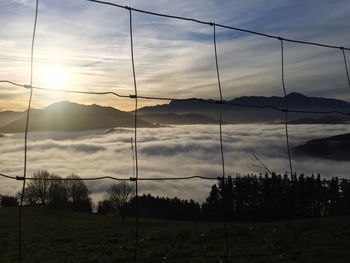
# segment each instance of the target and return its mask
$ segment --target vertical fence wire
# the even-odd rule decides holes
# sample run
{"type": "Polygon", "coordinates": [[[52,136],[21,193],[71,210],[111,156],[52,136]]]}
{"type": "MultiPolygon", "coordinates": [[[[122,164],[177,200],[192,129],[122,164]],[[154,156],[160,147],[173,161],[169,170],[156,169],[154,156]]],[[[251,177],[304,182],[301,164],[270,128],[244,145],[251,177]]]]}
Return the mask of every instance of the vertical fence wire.
{"type": "Polygon", "coordinates": [[[194,225],[194,226],[198,241],[202,255],[201,255],[206,263],[210,262],[208,261],[208,257],[203,243],[201,235],[199,229],[198,224],[198,220],[197,215],[194,215],[194,221],[193,219],[194,225]]]}
{"type": "Polygon", "coordinates": [[[130,142],[131,146],[132,160],[132,178],[135,178],[135,163],[134,148],[133,138],[132,136],[130,142]]]}
{"type": "MultiPolygon", "coordinates": [[[[291,157],[290,146],[289,138],[288,123],[288,116],[289,106],[287,94],[285,84],[285,69],[284,48],[284,43],[282,38],[280,38],[281,62],[281,77],[282,85],[285,101],[285,129],[286,145],[288,157],[290,172],[291,179],[292,181],[293,174],[293,170],[291,157]]],[[[290,219],[289,221],[290,227],[297,245],[298,250],[299,262],[303,262],[302,256],[301,251],[302,253],[301,244],[299,238],[293,223],[290,219]]]]}
{"type": "Polygon", "coordinates": [[[280,39],[281,57],[281,73],[282,87],[284,96],[285,104],[285,129],[286,143],[288,159],[290,172],[290,176],[294,175],[293,174],[293,170],[292,165],[290,148],[289,137],[288,124],[288,120],[289,104],[286,90],[285,83],[285,78],[284,59],[284,46],[283,39],[280,39]]]}
{"type": "Polygon", "coordinates": [[[32,37],[31,47],[30,60],[30,92],[28,104],[27,109],[26,120],[24,140],[24,160],[23,181],[22,188],[21,192],[20,201],[18,212],[18,262],[21,263],[22,261],[23,250],[22,235],[22,210],[24,199],[26,181],[27,171],[27,153],[28,135],[29,121],[31,105],[33,94],[33,87],[32,89],[33,81],[33,76],[34,56],[34,52],[36,32],[38,14],[38,10],[39,0],[36,0],[35,11],[33,30],[32,37]]]}
{"type": "Polygon", "coordinates": [[[131,58],[133,78],[134,90],[135,105],[134,118],[134,144],[135,166],[135,211],[136,215],[135,222],[135,237],[134,258],[134,262],[137,262],[138,251],[139,247],[139,222],[138,199],[138,177],[139,173],[138,168],[138,159],[137,140],[138,120],[137,116],[138,110],[138,97],[137,88],[136,75],[134,57],[134,50],[133,35],[132,12],[131,8],[127,8],[129,11],[129,18],[130,40],[131,58]]]}
{"type": "Polygon", "coordinates": [[[347,79],[348,85],[350,89],[350,80],[348,67],[347,62],[347,60],[344,48],[341,48],[342,53],[344,61],[345,68],[347,79]]]}
{"type": "Polygon", "coordinates": [[[229,243],[228,238],[226,217],[227,213],[226,209],[227,207],[227,199],[225,187],[225,161],[224,157],[223,140],[222,130],[223,100],[222,90],[221,83],[218,58],[217,50],[216,31],[216,27],[215,23],[212,23],[213,31],[213,38],[214,50],[215,62],[217,79],[220,98],[219,119],[219,124],[220,146],[221,158],[222,170],[223,188],[223,215],[224,223],[223,221],[224,226],[225,246],[225,256],[226,262],[228,261],[229,253],[229,243]]]}

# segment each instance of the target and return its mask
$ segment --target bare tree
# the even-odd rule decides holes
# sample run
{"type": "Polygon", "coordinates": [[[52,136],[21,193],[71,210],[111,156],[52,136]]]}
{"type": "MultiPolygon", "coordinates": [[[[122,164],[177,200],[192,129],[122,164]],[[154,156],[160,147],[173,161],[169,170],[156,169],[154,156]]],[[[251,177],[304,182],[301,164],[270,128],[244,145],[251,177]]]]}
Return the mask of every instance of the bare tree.
{"type": "Polygon", "coordinates": [[[38,203],[43,207],[45,207],[49,201],[49,195],[50,181],[46,180],[50,178],[50,176],[49,172],[45,170],[41,170],[34,172],[32,181],[31,179],[28,183],[24,193],[24,196],[27,202],[32,205],[38,203]]]}
{"type": "Polygon", "coordinates": [[[66,178],[71,180],[69,180],[65,181],[65,187],[67,195],[68,202],[72,204],[72,207],[74,211],[85,212],[91,212],[92,208],[92,204],[91,199],[89,196],[89,191],[87,187],[84,182],[80,179],[80,177],[74,174],[71,175],[66,178]]]}
{"type": "Polygon", "coordinates": [[[71,180],[69,180],[65,181],[65,185],[67,192],[67,196],[69,201],[75,203],[81,200],[83,200],[88,199],[89,193],[88,189],[85,184],[80,178],[80,177],[74,174],[71,175],[66,178],[71,180]]]}
{"type": "Polygon", "coordinates": [[[67,190],[63,182],[60,179],[62,178],[59,176],[51,173],[50,177],[52,180],[50,181],[49,190],[49,206],[52,208],[65,208],[69,205],[68,204],[67,190]]]}
{"type": "MultiPolygon", "coordinates": [[[[37,204],[38,200],[37,201],[36,191],[32,185],[27,185],[23,194],[24,194],[23,199],[24,197],[24,203],[31,206],[35,206],[37,204]]],[[[21,198],[21,193],[20,191],[17,195],[18,200],[22,199],[21,198]]]]}
{"type": "MultiPolygon", "coordinates": [[[[79,212],[92,212],[92,204],[88,189],[84,182],[77,175],[73,174],[66,178],[70,180],[62,181],[58,175],[52,174],[45,170],[39,170],[33,174],[33,180],[30,180],[27,185],[24,192],[24,200],[26,204],[33,206],[38,204],[42,207],[65,209],[72,209],[79,212]]],[[[19,192],[19,197],[22,195],[19,192]]]]}
{"type": "Polygon", "coordinates": [[[132,199],[135,195],[133,186],[129,183],[125,181],[123,181],[117,184],[113,184],[107,193],[108,197],[108,198],[112,203],[116,210],[120,211],[120,208],[132,199]]]}

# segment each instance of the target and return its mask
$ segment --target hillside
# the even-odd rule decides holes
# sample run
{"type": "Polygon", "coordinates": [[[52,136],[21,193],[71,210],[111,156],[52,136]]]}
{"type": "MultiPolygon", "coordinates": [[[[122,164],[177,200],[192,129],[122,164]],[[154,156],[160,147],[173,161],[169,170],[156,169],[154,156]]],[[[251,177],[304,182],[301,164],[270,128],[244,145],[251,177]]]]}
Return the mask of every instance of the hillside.
{"type": "MultiPolygon", "coordinates": [[[[62,101],[51,105],[43,109],[35,109],[31,111],[29,126],[29,131],[45,131],[49,130],[60,131],[75,131],[132,127],[134,126],[134,121],[133,112],[125,112],[112,107],[105,107],[94,104],[92,105],[84,105],[66,101],[62,101]]],[[[156,127],[163,125],[206,124],[217,124],[219,117],[219,109],[220,105],[201,101],[191,100],[185,101],[172,101],[167,104],[143,107],[138,110],[138,127],[156,127]]],[[[249,96],[247,97],[239,97],[227,102],[235,104],[235,105],[223,105],[223,123],[279,123],[284,120],[284,113],[267,108],[261,109],[239,106],[236,105],[266,106],[272,106],[284,109],[285,101],[284,97],[267,97],[249,96]]],[[[290,93],[288,96],[289,105],[290,109],[299,110],[324,111],[337,110],[339,111],[350,112],[350,103],[334,99],[310,97],[297,93],[290,93]]],[[[289,124],[324,124],[322,123],[335,124],[346,123],[350,121],[350,117],[333,114],[322,115],[318,114],[311,114],[289,113],[289,124]]],[[[26,112],[19,112],[5,111],[0,113],[0,132],[7,133],[23,132],[25,128],[26,118],[26,112]]]]}
{"type": "Polygon", "coordinates": [[[157,123],[167,125],[176,125],[197,124],[217,124],[218,120],[213,118],[207,117],[199,114],[189,113],[185,114],[167,113],[152,113],[148,114],[142,114],[141,117],[144,121],[146,121],[150,123],[157,123]]]}
{"type": "MultiPolygon", "coordinates": [[[[112,107],[105,107],[94,104],[92,105],[86,105],[63,101],[50,105],[43,109],[35,109],[31,110],[30,114],[29,131],[76,131],[121,128],[134,127],[134,118],[133,113],[121,111],[112,107]]],[[[166,114],[160,113],[158,114],[146,114],[138,117],[138,127],[157,127],[161,125],[205,124],[216,124],[218,121],[209,117],[203,116],[199,114],[166,114]]],[[[0,112],[0,132],[5,133],[11,133],[22,132],[25,130],[26,116],[26,112],[0,112]]]]}
{"type": "Polygon", "coordinates": [[[25,112],[6,111],[5,111],[1,112],[0,113],[0,127],[6,126],[7,125],[15,120],[19,119],[25,116],[25,112]]]}
{"type": "MultiPolygon", "coordinates": [[[[284,112],[277,112],[271,109],[255,109],[236,105],[264,106],[272,106],[280,108],[285,108],[285,98],[276,96],[269,97],[257,96],[245,96],[226,101],[235,105],[223,105],[223,120],[229,123],[251,123],[274,122],[284,119],[284,112]]],[[[219,113],[219,105],[217,104],[193,100],[188,100],[186,101],[172,101],[168,104],[144,107],[139,110],[140,114],[150,114],[163,113],[184,114],[189,113],[200,114],[209,118],[218,119],[219,113]]],[[[345,101],[335,99],[314,97],[309,97],[299,93],[294,92],[287,95],[290,110],[291,109],[298,110],[325,111],[336,110],[341,111],[350,112],[350,103],[345,101]]],[[[319,114],[311,114],[289,113],[289,120],[295,120],[309,118],[312,123],[314,119],[318,119],[323,116],[319,114]]],[[[337,119],[341,122],[350,121],[350,117],[343,117],[339,120],[339,115],[333,114],[329,114],[328,118],[337,119]]]]}
{"type": "Polygon", "coordinates": [[[345,124],[350,122],[350,118],[344,117],[337,117],[327,116],[328,115],[318,118],[303,118],[295,120],[288,121],[288,124],[345,124]]]}
{"type": "MultiPolygon", "coordinates": [[[[41,110],[34,110],[31,112],[29,126],[29,131],[45,131],[49,130],[60,131],[73,131],[99,129],[106,129],[116,127],[134,127],[134,119],[131,113],[124,112],[111,107],[104,107],[97,105],[85,105],[63,101],[51,105],[41,110]]],[[[25,128],[26,117],[21,114],[21,118],[13,121],[4,126],[0,127],[0,132],[6,133],[23,132],[25,128]]],[[[139,120],[138,125],[141,127],[152,127],[152,125],[142,120],[139,120]]]]}
{"type": "Polygon", "coordinates": [[[317,139],[310,140],[302,144],[295,147],[295,152],[298,154],[306,155],[315,157],[335,160],[340,161],[346,161],[350,160],[350,133],[346,133],[348,134],[344,134],[325,138],[317,139]]]}
{"type": "MultiPolygon", "coordinates": [[[[92,262],[96,263],[123,262],[133,262],[135,227],[135,219],[129,218],[123,223],[120,218],[109,216],[103,216],[30,208],[25,208],[23,212],[23,263],[79,263],[92,262]]],[[[169,221],[140,219],[140,226],[138,262],[205,262],[204,253],[208,262],[219,262],[225,250],[225,243],[222,223],[201,222],[179,221],[169,221]],[[202,250],[198,237],[199,233],[202,244],[202,250]]],[[[228,223],[229,250],[235,262],[298,262],[299,258],[296,254],[297,246],[293,232],[289,222],[271,222],[273,223],[247,224],[228,223]]],[[[305,262],[330,263],[345,263],[350,256],[349,244],[350,240],[350,217],[345,217],[299,220],[292,223],[298,236],[303,253],[301,257],[305,262]]],[[[0,263],[12,263],[17,261],[17,208],[0,208],[0,263]]]]}

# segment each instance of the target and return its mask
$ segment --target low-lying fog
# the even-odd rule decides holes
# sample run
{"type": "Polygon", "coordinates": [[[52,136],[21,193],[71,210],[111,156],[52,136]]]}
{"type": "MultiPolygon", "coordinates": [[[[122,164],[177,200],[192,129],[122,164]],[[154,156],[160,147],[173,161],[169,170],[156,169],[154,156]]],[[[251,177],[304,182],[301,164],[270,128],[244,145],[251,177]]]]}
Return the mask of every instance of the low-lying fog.
{"type": "MultiPolygon", "coordinates": [[[[110,176],[128,178],[133,175],[132,147],[130,142],[133,135],[133,129],[118,129],[106,135],[103,131],[97,131],[66,133],[50,132],[30,133],[28,147],[28,177],[37,169],[46,169],[50,172],[64,177],[73,173],[83,177],[110,176]]],[[[152,177],[189,176],[197,175],[215,177],[222,176],[221,159],[219,139],[219,127],[215,125],[190,125],[138,130],[138,145],[139,177],[152,177]]],[[[223,125],[223,134],[226,174],[231,175],[251,173],[264,173],[264,170],[252,155],[256,154],[270,170],[282,173],[289,170],[287,157],[284,125],[223,125]]],[[[139,182],[140,193],[151,193],[156,195],[175,196],[182,198],[191,198],[201,201],[207,196],[210,186],[216,181],[194,180],[174,181],[139,182]]],[[[8,134],[0,139],[0,172],[11,175],[23,175],[23,148],[24,143],[23,134],[8,134]]],[[[303,172],[307,174],[318,173],[325,177],[338,176],[348,178],[349,164],[345,162],[339,162],[292,155],[293,167],[296,172],[303,172]]],[[[350,125],[289,125],[291,147],[310,139],[325,137],[343,133],[350,132],[350,125]]],[[[109,180],[86,183],[96,200],[100,199],[104,191],[114,182],[109,180]]],[[[21,183],[0,177],[0,194],[14,194],[20,189],[21,183]]]]}

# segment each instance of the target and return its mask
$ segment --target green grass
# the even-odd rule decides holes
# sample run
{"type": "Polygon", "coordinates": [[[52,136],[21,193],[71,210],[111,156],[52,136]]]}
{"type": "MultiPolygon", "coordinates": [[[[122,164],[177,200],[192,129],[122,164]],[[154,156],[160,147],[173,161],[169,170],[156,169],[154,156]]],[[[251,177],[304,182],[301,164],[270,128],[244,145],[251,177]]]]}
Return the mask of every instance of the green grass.
{"type": "MultiPolygon", "coordinates": [[[[121,262],[133,262],[135,227],[133,218],[127,219],[124,223],[117,217],[101,216],[60,211],[28,208],[24,208],[23,213],[23,263],[72,263],[89,262],[98,263],[121,262]]],[[[227,223],[230,254],[238,257],[230,258],[230,262],[251,262],[255,263],[272,262],[300,262],[300,258],[294,253],[298,248],[289,222],[273,222],[271,223],[247,224],[227,223]],[[266,256],[241,256],[255,254],[271,254],[275,255],[266,256]]],[[[140,219],[139,262],[205,262],[194,223],[186,221],[168,221],[140,219]],[[180,260],[179,256],[187,259],[180,260]]],[[[303,251],[309,251],[302,254],[302,262],[346,262],[350,257],[350,237],[350,217],[335,217],[331,218],[300,220],[293,222],[293,226],[298,235],[303,251]]],[[[18,249],[17,240],[17,208],[0,208],[0,263],[17,263],[17,253],[18,249]]],[[[197,225],[208,262],[222,262],[220,258],[225,252],[225,241],[222,223],[199,222],[197,225]]]]}

